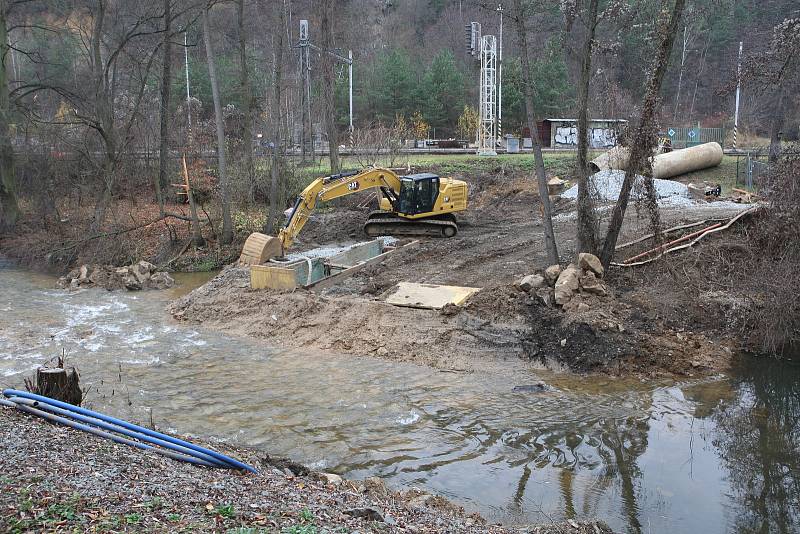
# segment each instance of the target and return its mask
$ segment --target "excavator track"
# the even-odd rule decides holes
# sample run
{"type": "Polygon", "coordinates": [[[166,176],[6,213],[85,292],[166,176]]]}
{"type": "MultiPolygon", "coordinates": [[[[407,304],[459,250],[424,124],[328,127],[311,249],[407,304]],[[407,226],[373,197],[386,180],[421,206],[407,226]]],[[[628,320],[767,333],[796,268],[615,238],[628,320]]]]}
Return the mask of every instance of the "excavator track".
{"type": "Polygon", "coordinates": [[[371,237],[386,235],[415,236],[444,237],[448,238],[457,235],[458,229],[455,218],[452,214],[447,214],[421,219],[410,220],[399,217],[390,212],[377,210],[370,213],[367,221],[364,225],[364,232],[371,237]]]}

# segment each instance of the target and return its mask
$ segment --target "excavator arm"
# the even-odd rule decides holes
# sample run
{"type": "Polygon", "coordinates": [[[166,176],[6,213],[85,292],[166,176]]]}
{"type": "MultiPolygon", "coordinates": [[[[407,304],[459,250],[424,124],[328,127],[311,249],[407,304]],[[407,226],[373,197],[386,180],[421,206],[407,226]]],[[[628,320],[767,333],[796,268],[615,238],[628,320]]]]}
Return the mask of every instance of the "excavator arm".
{"type": "Polygon", "coordinates": [[[307,186],[299,196],[284,226],[280,231],[278,236],[283,252],[289,248],[310,217],[318,202],[331,200],[370,189],[379,188],[384,188],[396,196],[400,190],[400,179],[395,173],[388,169],[382,168],[372,168],[356,173],[343,173],[317,179],[307,186]]]}

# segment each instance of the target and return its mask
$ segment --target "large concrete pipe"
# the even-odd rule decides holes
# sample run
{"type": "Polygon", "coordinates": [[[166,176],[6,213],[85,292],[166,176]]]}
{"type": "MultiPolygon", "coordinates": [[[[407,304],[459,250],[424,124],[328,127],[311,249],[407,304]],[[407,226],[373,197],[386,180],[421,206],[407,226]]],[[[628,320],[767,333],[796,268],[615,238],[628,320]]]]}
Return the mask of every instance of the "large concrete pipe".
{"type": "Polygon", "coordinates": [[[723,156],[723,150],[719,143],[711,142],[658,155],[653,158],[653,177],[659,179],[665,179],[674,177],[694,171],[716,166],[721,163],[723,156]]]}
{"type": "Polygon", "coordinates": [[[626,170],[628,165],[629,157],[629,148],[621,146],[617,146],[602,154],[593,160],[589,162],[589,170],[593,173],[603,170],[626,170]]]}
{"type": "MultiPolygon", "coordinates": [[[[654,178],[663,179],[675,177],[690,172],[715,166],[721,163],[723,155],[722,147],[717,142],[711,142],[692,147],[656,155],[652,162],[654,178]]],[[[629,162],[629,148],[618,146],[601,155],[589,163],[590,170],[594,172],[611,169],[618,170],[626,170],[629,162]]]]}

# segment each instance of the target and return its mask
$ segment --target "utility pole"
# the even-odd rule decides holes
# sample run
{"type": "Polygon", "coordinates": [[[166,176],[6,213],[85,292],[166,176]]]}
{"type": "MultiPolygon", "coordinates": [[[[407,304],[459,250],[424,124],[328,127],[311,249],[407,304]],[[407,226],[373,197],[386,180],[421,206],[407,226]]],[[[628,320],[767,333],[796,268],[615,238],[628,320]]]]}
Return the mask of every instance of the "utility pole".
{"type": "Polygon", "coordinates": [[[351,148],[353,145],[353,136],[354,132],[353,119],[353,57],[352,50],[348,50],[348,60],[349,92],[349,141],[351,148]]]}
{"type": "Polygon", "coordinates": [[[497,10],[500,17],[498,52],[498,66],[497,83],[498,87],[497,104],[497,135],[498,139],[502,139],[502,68],[503,46],[503,9],[502,4],[498,4],[497,10]]]}
{"type": "Polygon", "coordinates": [[[320,52],[328,54],[348,65],[349,109],[349,139],[352,146],[354,129],[353,122],[353,57],[352,50],[347,51],[349,56],[345,57],[331,50],[325,50],[311,43],[309,38],[308,21],[304,19],[300,21],[300,41],[294,48],[300,48],[301,54],[301,68],[303,72],[303,81],[304,85],[302,97],[303,103],[303,141],[301,145],[302,160],[306,161],[306,139],[310,136],[310,149],[313,158],[314,149],[313,132],[311,113],[311,94],[310,90],[311,82],[310,49],[312,48],[320,52]]]}
{"type": "Polygon", "coordinates": [[[738,125],[739,109],[740,97],[741,75],[741,60],[743,43],[740,41],[739,46],[738,60],[737,67],[737,84],[735,102],[735,111],[733,135],[733,146],[734,150],[737,150],[737,135],[738,125]]]}
{"type": "Polygon", "coordinates": [[[308,20],[300,20],[300,30],[298,47],[300,48],[300,66],[303,82],[303,86],[301,95],[302,121],[301,159],[304,164],[307,160],[307,149],[310,145],[311,153],[313,159],[313,124],[311,120],[310,91],[310,72],[309,29],[308,20]]]}

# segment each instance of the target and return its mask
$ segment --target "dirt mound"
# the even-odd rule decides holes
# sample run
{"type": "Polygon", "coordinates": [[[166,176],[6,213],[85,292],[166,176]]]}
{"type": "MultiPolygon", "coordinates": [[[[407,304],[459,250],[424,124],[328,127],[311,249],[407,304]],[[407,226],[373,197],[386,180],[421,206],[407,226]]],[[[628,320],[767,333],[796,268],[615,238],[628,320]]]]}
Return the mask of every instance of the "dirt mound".
{"type": "Polygon", "coordinates": [[[202,324],[234,334],[268,340],[273,345],[376,357],[428,365],[439,369],[469,371],[501,367],[507,371],[526,362],[535,362],[555,368],[582,372],[598,371],[616,374],[626,372],[687,374],[704,368],[711,369],[720,361],[718,346],[684,335],[683,339],[661,332],[646,321],[638,320],[631,308],[612,299],[585,312],[568,313],[549,307],[510,284],[486,288],[474,296],[462,307],[448,307],[440,311],[397,307],[359,296],[323,295],[304,290],[289,292],[249,289],[247,269],[231,267],[208,283],[171,304],[169,310],[176,319],[202,324]],[[702,347],[715,356],[704,357],[702,347]]]}

